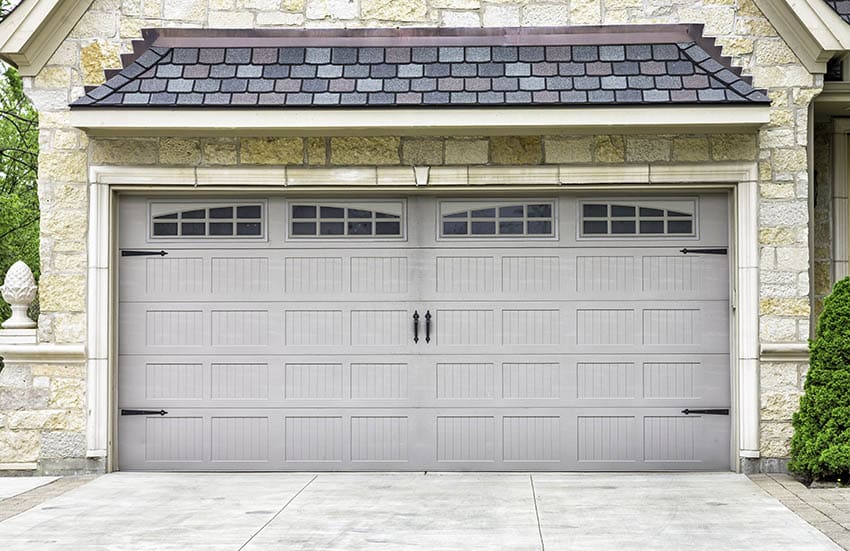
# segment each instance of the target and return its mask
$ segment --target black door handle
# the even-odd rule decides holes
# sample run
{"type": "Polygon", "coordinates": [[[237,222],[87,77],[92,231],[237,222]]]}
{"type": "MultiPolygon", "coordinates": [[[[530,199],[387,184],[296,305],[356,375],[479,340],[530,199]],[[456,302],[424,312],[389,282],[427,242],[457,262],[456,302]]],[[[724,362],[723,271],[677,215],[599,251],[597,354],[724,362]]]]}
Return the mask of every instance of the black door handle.
{"type": "Polygon", "coordinates": [[[692,414],[713,415],[729,415],[729,409],[685,409],[680,412],[686,415],[692,414]]]}
{"type": "Polygon", "coordinates": [[[164,410],[148,410],[126,409],[122,409],[120,413],[123,416],[130,416],[153,415],[165,416],[168,412],[164,410]]]}
{"type": "Polygon", "coordinates": [[[432,317],[430,311],[431,310],[427,310],[425,316],[426,324],[426,336],[425,340],[428,344],[430,341],[431,321],[432,317]]]}
{"type": "Polygon", "coordinates": [[[414,343],[418,343],[419,339],[418,333],[419,329],[419,317],[418,311],[414,311],[413,318],[414,343]]]}

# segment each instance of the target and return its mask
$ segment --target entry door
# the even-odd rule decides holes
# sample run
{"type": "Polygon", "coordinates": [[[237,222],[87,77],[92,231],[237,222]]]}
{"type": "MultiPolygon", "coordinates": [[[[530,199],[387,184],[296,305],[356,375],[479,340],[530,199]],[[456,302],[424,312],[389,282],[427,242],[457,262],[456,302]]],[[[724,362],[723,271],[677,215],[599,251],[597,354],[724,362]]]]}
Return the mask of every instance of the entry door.
{"type": "Polygon", "coordinates": [[[122,200],[120,212],[119,464],[123,469],[206,470],[575,470],[726,469],[729,465],[729,408],[728,269],[725,197],[708,195],[688,197],[538,197],[496,200],[421,198],[368,200],[230,199],[189,200],[132,197],[122,200]]]}

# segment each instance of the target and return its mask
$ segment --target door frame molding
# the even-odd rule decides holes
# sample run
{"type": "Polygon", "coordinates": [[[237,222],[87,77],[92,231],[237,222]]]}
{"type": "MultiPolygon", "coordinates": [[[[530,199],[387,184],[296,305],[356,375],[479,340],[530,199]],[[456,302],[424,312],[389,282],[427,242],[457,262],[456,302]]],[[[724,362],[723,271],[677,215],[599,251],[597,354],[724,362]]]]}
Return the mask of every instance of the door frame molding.
{"type": "Polygon", "coordinates": [[[258,192],[300,195],[368,195],[400,193],[412,195],[505,195],[544,192],[597,191],[637,193],[644,191],[730,191],[731,335],[730,351],[732,421],[731,466],[740,473],[744,461],[759,457],[760,413],[758,311],[758,171],[756,162],[649,165],[525,166],[490,167],[446,166],[435,167],[265,168],[171,168],[143,166],[91,166],[89,172],[88,278],[87,313],[87,456],[106,458],[107,472],[115,468],[117,428],[115,421],[115,394],[117,374],[117,210],[119,193],[231,193],[258,192]]]}
{"type": "Polygon", "coordinates": [[[850,134],[850,118],[834,118],[832,157],[833,169],[830,199],[832,242],[832,248],[831,275],[833,284],[838,281],[850,275],[850,199],[850,172],[847,167],[850,158],[848,134],[850,134]]]}

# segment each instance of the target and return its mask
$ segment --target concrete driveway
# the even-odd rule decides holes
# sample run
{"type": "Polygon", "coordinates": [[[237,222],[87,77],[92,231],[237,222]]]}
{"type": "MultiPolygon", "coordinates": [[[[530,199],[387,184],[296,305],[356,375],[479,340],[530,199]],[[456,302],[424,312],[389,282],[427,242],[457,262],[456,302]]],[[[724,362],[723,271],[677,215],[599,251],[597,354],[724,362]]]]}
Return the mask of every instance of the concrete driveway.
{"type": "Polygon", "coordinates": [[[764,492],[744,476],[732,474],[436,474],[161,474],[117,473],[101,477],[0,523],[0,549],[11,550],[247,550],[284,549],[357,550],[361,549],[482,550],[506,549],[549,550],[719,550],[754,549],[839,550],[829,539],[764,492]]]}

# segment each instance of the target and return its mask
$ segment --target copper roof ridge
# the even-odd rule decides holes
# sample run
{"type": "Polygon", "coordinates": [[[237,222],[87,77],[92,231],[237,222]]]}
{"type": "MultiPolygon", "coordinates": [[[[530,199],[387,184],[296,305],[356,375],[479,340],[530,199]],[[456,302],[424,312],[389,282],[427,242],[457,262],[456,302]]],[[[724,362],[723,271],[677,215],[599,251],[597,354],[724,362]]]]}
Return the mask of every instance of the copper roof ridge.
{"type": "Polygon", "coordinates": [[[218,29],[150,28],[142,30],[145,41],[152,46],[167,48],[176,47],[221,47],[354,46],[365,47],[475,45],[489,46],[500,45],[575,45],[669,43],[693,42],[702,37],[702,24],[650,24],[637,25],[458,28],[412,27],[394,28],[322,29],[218,29]]]}

